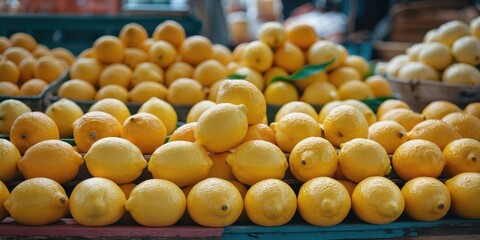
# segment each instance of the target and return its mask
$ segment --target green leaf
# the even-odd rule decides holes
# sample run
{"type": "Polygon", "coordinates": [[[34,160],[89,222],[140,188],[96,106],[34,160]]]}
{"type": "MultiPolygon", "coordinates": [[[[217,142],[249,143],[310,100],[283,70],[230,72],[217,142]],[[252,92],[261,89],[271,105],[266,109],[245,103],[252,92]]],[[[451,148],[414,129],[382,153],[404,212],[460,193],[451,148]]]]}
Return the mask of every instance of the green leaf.
{"type": "Polygon", "coordinates": [[[336,60],[334,59],[333,59],[329,61],[321,64],[315,65],[306,65],[301,69],[293,74],[287,77],[278,76],[272,79],[271,83],[278,81],[285,81],[292,82],[290,81],[301,80],[307,78],[311,76],[319,73],[325,70],[327,66],[328,66],[336,60]]]}
{"type": "Polygon", "coordinates": [[[241,75],[233,74],[231,75],[230,75],[226,78],[228,79],[232,79],[236,80],[240,79],[244,79],[248,76],[244,75],[241,75]]]}

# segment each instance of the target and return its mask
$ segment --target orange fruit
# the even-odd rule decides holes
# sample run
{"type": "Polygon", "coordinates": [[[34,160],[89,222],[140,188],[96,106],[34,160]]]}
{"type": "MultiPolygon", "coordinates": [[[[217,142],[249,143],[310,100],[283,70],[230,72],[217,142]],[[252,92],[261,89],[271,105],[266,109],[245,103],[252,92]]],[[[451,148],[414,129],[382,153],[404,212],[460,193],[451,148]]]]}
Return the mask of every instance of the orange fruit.
{"type": "Polygon", "coordinates": [[[52,56],[48,48],[43,48],[37,47],[32,53],[31,51],[33,58],[34,56],[37,60],[38,59],[45,56],[50,56],[50,57],[52,56]]]}
{"type": "Polygon", "coordinates": [[[179,53],[181,57],[181,60],[195,66],[207,59],[210,59],[213,55],[212,45],[211,41],[207,38],[203,36],[198,35],[194,35],[187,38],[182,42],[179,48],[179,53]]]}
{"type": "Polygon", "coordinates": [[[34,74],[35,78],[38,78],[46,81],[50,83],[59,78],[63,72],[63,67],[60,62],[56,59],[52,57],[45,56],[37,60],[35,65],[34,74]]]}
{"type": "Polygon", "coordinates": [[[31,52],[35,50],[37,47],[37,41],[29,34],[21,32],[17,32],[12,35],[9,40],[10,41],[10,45],[16,47],[21,47],[31,52]]]}
{"type": "Polygon", "coordinates": [[[148,61],[148,54],[144,50],[136,48],[125,48],[125,54],[124,59],[122,63],[126,65],[131,69],[135,69],[138,64],[148,61]]]}
{"type": "Polygon", "coordinates": [[[312,44],[316,42],[318,38],[314,28],[311,26],[307,24],[302,23],[298,23],[298,24],[288,26],[287,29],[287,37],[288,41],[305,50],[309,48],[312,44]]]}
{"type": "Polygon", "coordinates": [[[226,161],[227,156],[232,152],[226,151],[228,152],[218,153],[210,153],[209,156],[212,159],[213,163],[208,175],[207,178],[213,177],[222,179],[227,180],[235,180],[235,177],[232,171],[231,167],[226,161]]]}
{"type": "Polygon", "coordinates": [[[141,44],[141,48],[139,48],[148,53],[149,50],[151,46],[155,41],[153,38],[148,38],[141,44]]]}
{"type": "Polygon", "coordinates": [[[177,52],[174,46],[168,42],[160,40],[153,43],[150,48],[148,52],[149,61],[156,64],[161,67],[165,68],[169,66],[174,62],[176,61],[177,56],[177,52]]]}
{"type": "Polygon", "coordinates": [[[117,99],[125,103],[126,102],[128,101],[128,96],[129,94],[127,89],[126,88],[119,85],[113,84],[109,84],[99,89],[96,94],[94,99],[96,100],[100,100],[104,99],[109,98],[117,99]]]}
{"type": "Polygon", "coordinates": [[[10,47],[10,43],[8,39],[9,38],[3,37],[5,36],[0,36],[0,54],[4,54],[2,53],[10,47]]]}
{"type": "Polygon", "coordinates": [[[158,41],[159,40],[163,40],[168,42],[172,44],[176,48],[180,47],[180,46],[185,39],[186,35],[185,31],[182,25],[175,21],[169,20],[167,20],[157,25],[152,35],[153,39],[158,41]]]}
{"type": "Polygon", "coordinates": [[[131,69],[127,66],[123,64],[119,63],[115,63],[108,66],[104,68],[99,77],[99,86],[101,87],[105,86],[109,84],[115,84],[127,88],[130,86],[131,78],[133,77],[133,73],[131,69]]]}
{"type": "Polygon", "coordinates": [[[122,129],[121,137],[128,140],[133,143],[141,150],[142,154],[151,154],[160,146],[165,142],[166,135],[167,135],[165,126],[161,120],[152,114],[148,113],[138,113],[131,116],[125,120],[122,129]]]}
{"type": "Polygon", "coordinates": [[[276,144],[275,133],[267,124],[261,123],[257,123],[259,124],[253,124],[248,127],[247,132],[242,142],[246,142],[252,140],[262,140],[270,142],[274,144],[276,144]]]}
{"type": "Polygon", "coordinates": [[[20,95],[20,91],[18,86],[15,83],[3,81],[0,81],[0,96],[12,96],[16,97],[20,95]]]}
{"type": "Polygon", "coordinates": [[[77,100],[92,100],[94,99],[96,94],[96,90],[94,86],[90,83],[86,81],[77,79],[72,79],[63,83],[59,88],[57,93],[60,98],[65,98],[77,100]]]}
{"type": "Polygon", "coordinates": [[[61,184],[71,181],[77,176],[79,169],[83,162],[82,156],[78,153],[75,150],[70,144],[59,140],[45,140],[34,145],[27,150],[20,161],[18,163],[18,167],[23,176],[27,179],[38,177],[45,177],[53,180],[61,184]]]}
{"type": "Polygon", "coordinates": [[[1,70],[2,74],[0,77],[0,81],[6,81],[14,83],[17,83],[19,79],[20,75],[18,68],[15,64],[15,63],[9,60],[4,58],[0,58],[0,72],[1,70]]]}
{"type": "Polygon", "coordinates": [[[98,81],[103,68],[102,64],[96,59],[94,58],[78,58],[72,65],[70,69],[70,78],[73,79],[80,79],[86,81],[95,86],[98,84],[98,81]]]}
{"type": "Polygon", "coordinates": [[[79,149],[83,152],[87,152],[90,148],[92,144],[100,139],[107,137],[120,137],[121,133],[122,126],[116,118],[109,114],[104,112],[95,111],[87,113],[83,116],[77,120],[74,129],[74,138],[75,142],[79,149]]]}
{"type": "Polygon", "coordinates": [[[421,177],[423,176],[437,178],[441,174],[446,163],[445,157],[439,147],[433,143],[425,140],[417,139],[419,140],[411,140],[399,146],[393,155],[392,160],[392,164],[398,176],[407,181],[417,177],[421,177]]]}
{"type": "Polygon", "coordinates": [[[195,142],[195,136],[194,134],[197,123],[195,122],[190,122],[192,123],[187,123],[174,130],[169,139],[169,142],[174,141],[182,141],[195,142]]]}
{"type": "Polygon", "coordinates": [[[40,112],[28,112],[18,117],[13,123],[10,133],[10,141],[17,147],[21,154],[25,153],[27,149],[39,142],[46,140],[55,139],[59,139],[59,131],[54,121],[45,114],[40,112]]]}
{"type": "Polygon", "coordinates": [[[99,38],[94,42],[93,46],[93,50],[97,59],[101,62],[105,64],[119,63],[123,61],[124,57],[124,51],[125,47],[121,40],[114,36],[110,36],[106,35],[99,38]]]}
{"type": "Polygon", "coordinates": [[[175,62],[169,66],[165,72],[165,80],[164,82],[166,86],[168,86],[174,81],[181,78],[192,78],[193,76],[194,68],[189,64],[188,63],[179,61],[180,62],[175,62]]]}
{"type": "Polygon", "coordinates": [[[274,56],[274,61],[275,65],[284,69],[290,73],[293,73],[301,69],[305,64],[305,57],[302,50],[294,44],[288,42],[276,49],[274,56]]]}
{"type": "Polygon", "coordinates": [[[125,47],[139,48],[144,41],[148,38],[148,34],[145,28],[141,25],[137,23],[130,23],[123,26],[119,34],[119,38],[125,47]]]}
{"type": "Polygon", "coordinates": [[[224,65],[217,61],[217,60],[210,59],[205,61],[204,61],[198,65],[195,69],[193,73],[193,79],[194,79],[200,83],[205,87],[210,87],[214,82],[225,79],[227,76],[227,71],[224,65]]]}
{"type": "Polygon", "coordinates": [[[465,172],[480,172],[480,161],[477,160],[480,158],[480,142],[477,140],[467,138],[463,138],[451,142],[444,148],[443,153],[446,160],[446,164],[444,168],[444,172],[448,177],[452,177],[458,174],[465,172]]]}
{"type": "Polygon", "coordinates": [[[47,82],[41,79],[33,78],[35,79],[31,79],[22,84],[19,91],[21,96],[34,96],[38,95],[43,92],[44,89],[47,88],[48,84],[47,82]]]}

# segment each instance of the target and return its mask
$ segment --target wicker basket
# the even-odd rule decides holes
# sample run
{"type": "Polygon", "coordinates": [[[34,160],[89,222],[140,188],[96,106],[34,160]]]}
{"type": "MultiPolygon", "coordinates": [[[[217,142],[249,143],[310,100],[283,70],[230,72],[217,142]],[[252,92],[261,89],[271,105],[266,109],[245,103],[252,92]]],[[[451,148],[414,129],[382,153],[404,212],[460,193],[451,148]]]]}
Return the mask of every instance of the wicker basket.
{"type": "Polygon", "coordinates": [[[421,112],[425,106],[434,101],[443,100],[451,102],[463,108],[470,103],[480,101],[480,85],[471,85],[451,84],[437,81],[425,80],[404,80],[389,76],[386,76],[392,88],[395,97],[407,103],[414,111],[421,112]]]}

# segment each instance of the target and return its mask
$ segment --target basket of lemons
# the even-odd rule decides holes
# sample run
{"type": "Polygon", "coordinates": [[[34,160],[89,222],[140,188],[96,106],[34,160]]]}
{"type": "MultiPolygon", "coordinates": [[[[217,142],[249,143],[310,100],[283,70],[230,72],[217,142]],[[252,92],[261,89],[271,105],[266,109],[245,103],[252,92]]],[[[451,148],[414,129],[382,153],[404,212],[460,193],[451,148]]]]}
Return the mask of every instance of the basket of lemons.
{"type": "Polygon", "coordinates": [[[476,18],[468,24],[457,20],[445,23],[435,29],[430,30],[425,36],[423,42],[414,44],[406,50],[405,54],[399,55],[393,58],[387,63],[378,67],[376,72],[386,74],[396,97],[408,103],[417,110],[421,109],[432,101],[441,100],[449,101],[463,107],[472,102],[480,101],[480,72],[478,68],[480,60],[480,18],[476,18]]]}

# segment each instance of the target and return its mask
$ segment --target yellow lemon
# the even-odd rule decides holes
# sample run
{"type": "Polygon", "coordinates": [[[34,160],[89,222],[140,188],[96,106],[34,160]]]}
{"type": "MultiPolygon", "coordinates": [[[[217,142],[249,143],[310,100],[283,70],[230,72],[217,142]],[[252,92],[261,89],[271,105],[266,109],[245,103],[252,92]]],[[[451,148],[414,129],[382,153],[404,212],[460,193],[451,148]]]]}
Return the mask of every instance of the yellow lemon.
{"type": "Polygon", "coordinates": [[[362,112],[351,106],[347,105],[343,105],[332,109],[327,115],[323,122],[325,133],[325,137],[335,146],[340,146],[340,144],[351,140],[357,138],[368,138],[368,123],[362,112]]]}
{"type": "Polygon", "coordinates": [[[37,42],[34,37],[27,33],[19,32],[17,32],[12,35],[9,40],[11,46],[20,47],[21,47],[31,52],[35,50],[37,47],[37,42]]]}
{"type": "Polygon", "coordinates": [[[257,36],[259,40],[267,44],[271,47],[273,48],[277,48],[283,45],[283,44],[287,39],[287,34],[286,30],[282,24],[278,22],[272,22],[266,22],[261,25],[257,32],[257,36]]]}
{"type": "Polygon", "coordinates": [[[265,86],[265,81],[263,78],[262,74],[258,71],[252,68],[248,67],[238,67],[232,74],[234,75],[245,76],[244,79],[245,80],[253,84],[261,91],[263,91],[265,86]]]}
{"type": "Polygon", "coordinates": [[[190,122],[192,123],[187,123],[179,127],[170,135],[169,142],[176,141],[182,141],[195,142],[195,138],[194,134],[197,123],[198,122],[190,122]]]}
{"type": "Polygon", "coordinates": [[[60,136],[62,138],[69,138],[73,137],[73,123],[78,119],[84,115],[83,110],[74,102],[70,100],[66,99],[60,99],[60,100],[49,105],[45,112],[47,116],[49,116],[56,124],[59,130],[60,136]]]}
{"type": "Polygon", "coordinates": [[[267,86],[264,92],[265,100],[267,104],[274,105],[283,105],[289,102],[296,101],[300,100],[299,99],[298,91],[297,90],[293,84],[283,81],[278,81],[272,83],[267,86]]]}
{"type": "Polygon", "coordinates": [[[418,124],[424,121],[425,120],[425,116],[421,114],[415,112],[410,109],[400,108],[396,108],[398,109],[393,109],[387,112],[380,117],[379,116],[379,121],[385,121],[389,120],[394,121],[398,123],[404,127],[406,131],[410,131],[411,130],[418,124]]]}
{"type": "Polygon", "coordinates": [[[480,210],[478,207],[478,202],[480,202],[480,173],[467,172],[459,174],[452,178],[448,179],[445,183],[450,193],[451,197],[451,208],[456,215],[463,218],[476,219],[480,219],[480,210]]]}
{"type": "Polygon", "coordinates": [[[299,142],[304,139],[310,137],[319,137],[321,134],[321,130],[320,126],[316,120],[310,116],[304,113],[294,112],[295,113],[290,113],[281,118],[278,122],[271,123],[270,126],[274,131],[277,145],[285,152],[291,152],[295,146],[299,142]]]}
{"type": "Polygon", "coordinates": [[[178,120],[178,116],[175,110],[172,105],[160,99],[153,97],[148,100],[147,102],[143,103],[141,107],[139,108],[138,113],[145,112],[150,113],[158,117],[164,124],[167,130],[167,135],[171,134],[175,129],[177,125],[178,120]]]}
{"type": "Polygon", "coordinates": [[[166,20],[159,24],[155,29],[152,35],[153,39],[156,40],[162,40],[170,42],[173,45],[177,48],[179,47],[184,40],[186,36],[185,30],[182,25],[175,21],[171,20],[166,20]]]}
{"type": "Polygon", "coordinates": [[[26,113],[33,111],[26,104],[18,100],[14,99],[8,99],[1,102],[0,103],[0,133],[3,134],[9,134],[12,126],[15,120],[23,114],[26,113]]]}
{"type": "Polygon", "coordinates": [[[62,186],[53,180],[46,178],[31,178],[33,179],[24,180],[12,190],[8,199],[4,203],[5,208],[13,219],[19,223],[27,225],[46,225],[57,221],[67,213],[69,200],[62,186]]]}
{"type": "Polygon", "coordinates": [[[117,64],[112,64],[104,68],[99,77],[99,86],[101,87],[105,86],[109,84],[114,84],[122,86],[126,88],[130,87],[131,81],[132,76],[133,78],[133,73],[131,69],[126,65],[119,63],[115,63],[117,64]]]}
{"type": "Polygon", "coordinates": [[[252,68],[260,72],[264,72],[268,70],[272,66],[274,58],[274,54],[269,45],[268,45],[261,41],[253,41],[248,43],[243,50],[242,58],[241,63],[244,66],[252,68]]]}
{"type": "Polygon", "coordinates": [[[350,196],[351,197],[355,188],[357,185],[358,184],[354,182],[349,180],[343,179],[337,180],[339,182],[346,188],[350,196]]]}
{"type": "Polygon", "coordinates": [[[328,80],[331,84],[333,84],[336,88],[340,88],[343,84],[349,81],[356,80],[363,80],[362,76],[360,74],[355,68],[351,67],[339,67],[329,73],[328,80]]]}
{"type": "Polygon", "coordinates": [[[164,72],[162,68],[161,68],[157,65],[151,62],[145,62],[138,64],[133,71],[133,76],[131,80],[132,85],[135,86],[140,83],[146,81],[150,81],[159,83],[163,83],[164,81],[164,77],[163,79],[164,72]]]}
{"type": "Polygon", "coordinates": [[[464,109],[463,111],[466,113],[470,114],[480,119],[480,102],[475,102],[468,104],[464,109]]]}
{"type": "Polygon", "coordinates": [[[398,71],[398,78],[406,80],[413,80],[417,79],[437,81],[440,80],[440,76],[437,70],[431,66],[421,62],[406,62],[398,71]]]}
{"type": "Polygon", "coordinates": [[[334,108],[341,105],[344,105],[344,101],[340,101],[336,100],[328,103],[323,106],[318,114],[318,122],[323,124],[325,118],[330,111],[334,108]]]}
{"type": "Polygon", "coordinates": [[[206,93],[203,89],[202,85],[198,82],[192,79],[186,78],[182,78],[176,80],[169,86],[166,98],[169,103],[173,104],[177,104],[192,105],[197,103],[205,99],[206,99],[206,93]]]}
{"type": "Polygon", "coordinates": [[[217,153],[220,152],[224,152],[236,147],[241,143],[245,136],[248,128],[248,123],[245,104],[237,105],[229,103],[221,103],[207,109],[200,117],[197,122],[197,125],[195,129],[195,138],[197,142],[205,147],[208,151],[217,153]]]}
{"type": "Polygon", "coordinates": [[[192,219],[197,223],[203,226],[210,227],[224,227],[233,224],[241,215],[243,208],[243,199],[238,189],[233,184],[226,180],[217,178],[208,178],[196,184],[195,184],[188,194],[187,200],[188,212],[192,219]]]}
{"type": "Polygon", "coordinates": [[[437,42],[431,42],[429,43],[425,43],[420,51],[418,55],[418,60],[435,68],[436,70],[441,71],[450,65],[453,61],[453,56],[451,50],[449,46],[443,43],[437,42]]]}
{"type": "Polygon", "coordinates": [[[349,105],[356,108],[356,109],[360,110],[366,119],[369,125],[371,125],[377,121],[376,115],[375,114],[371,108],[366,104],[358,100],[352,99],[348,99],[350,100],[344,100],[343,103],[347,105],[349,105]]]}
{"type": "Polygon", "coordinates": [[[136,66],[147,61],[148,61],[148,56],[146,52],[141,49],[137,48],[125,48],[125,55],[124,59],[122,63],[128,66],[129,68],[134,69],[136,68],[136,66]]]}
{"type": "Polygon", "coordinates": [[[446,162],[445,158],[440,148],[433,143],[428,141],[418,139],[420,140],[411,140],[399,146],[393,155],[392,160],[392,164],[395,171],[399,177],[407,181],[417,177],[421,177],[423,176],[436,178],[441,174],[446,162]]]}
{"type": "Polygon", "coordinates": [[[16,97],[20,95],[20,91],[18,85],[14,83],[5,81],[0,81],[0,96],[12,96],[16,97]]]}
{"type": "Polygon", "coordinates": [[[168,42],[160,40],[161,41],[155,41],[150,47],[148,53],[149,61],[156,64],[162,68],[166,68],[176,61],[177,56],[177,52],[174,46],[168,42]]]}
{"type": "Polygon", "coordinates": [[[278,122],[281,118],[290,113],[297,112],[305,113],[315,119],[317,119],[317,113],[314,107],[311,105],[307,103],[300,101],[293,101],[283,105],[277,112],[275,116],[275,120],[273,121],[278,122]]]}
{"type": "Polygon", "coordinates": [[[387,79],[380,75],[374,75],[365,79],[365,82],[375,97],[379,98],[382,97],[389,97],[393,96],[393,91],[387,79]]]}
{"type": "Polygon", "coordinates": [[[80,167],[84,162],[81,155],[75,151],[75,149],[68,143],[58,140],[45,140],[34,145],[27,150],[20,161],[18,163],[18,167],[23,176],[27,179],[38,177],[45,177],[53,180],[61,184],[71,181],[77,176],[80,167]]]}
{"type": "Polygon", "coordinates": [[[399,146],[407,141],[407,132],[403,126],[398,123],[394,121],[386,120],[388,121],[380,121],[373,124],[369,127],[369,133],[368,138],[378,143],[383,147],[384,147],[388,154],[393,154],[399,146]]]}
{"type": "MultiPolygon", "coordinates": [[[[6,182],[15,179],[18,175],[19,171],[17,167],[17,163],[21,160],[21,156],[17,148],[12,143],[5,139],[0,139],[0,164],[2,167],[0,170],[0,181],[6,182]]],[[[0,214],[0,219],[2,218],[2,214],[0,214]]]]}
{"type": "Polygon", "coordinates": [[[309,137],[301,141],[295,146],[290,154],[289,159],[290,170],[295,178],[303,182],[306,182],[314,178],[323,176],[332,177],[337,169],[338,161],[336,151],[332,144],[325,139],[320,137],[309,137]]]}
{"type": "Polygon", "coordinates": [[[193,35],[195,36],[190,36],[183,41],[181,43],[179,47],[179,53],[181,57],[182,61],[183,61],[195,66],[206,60],[211,58],[213,54],[212,45],[211,41],[207,38],[203,36],[199,35],[193,35]]]}
{"type": "Polygon", "coordinates": [[[0,77],[0,81],[4,81],[11,82],[16,84],[18,81],[20,77],[20,73],[18,68],[16,64],[8,59],[2,58],[0,60],[0,70],[4,74],[0,77]]]}
{"type": "Polygon", "coordinates": [[[67,81],[61,85],[60,86],[58,90],[58,96],[61,98],[65,98],[75,100],[93,100],[95,97],[97,90],[96,92],[95,86],[94,86],[90,83],[86,81],[78,79],[72,79],[67,81]]]}
{"type": "Polygon", "coordinates": [[[193,78],[194,68],[189,64],[188,63],[179,61],[180,62],[175,62],[168,67],[165,72],[165,79],[164,83],[167,87],[168,86],[173,82],[178,79],[183,78],[193,78]]]}
{"type": "Polygon", "coordinates": [[[207,177],[213,163],[202,146],[197,143],[195,143],[184,141],[173,141],[165,144],[158,148],[152,155],[148,164],[148,169],[152,174],[154,178],[161,179],[165,179],[171,181],[181,187],[192,185],[197,183],[207,177]]]}
{"type": "Polygon", "coordinates": [[[452,20],[454,21],[449,21],[439,26],[439,29],[438,27],[440,41],[450,46],[455,42],[455,40],[461,37],[472,34],[469,25],[459,20],[452,20]]]}
{"type": "Polygon", "coordinates": [[[373,176],[387,176],[391,170],[390,160],[388,155],[384,148],[378,143],[371,140],[358,138],[341,144],[341,148],[338,154],[338,159],[339,167],[346,178],[354,182],[358,183],[364,179],[373,176]]]}
{"type": "Polygon", "coordinates": [[[164,227],[174,225],[180,218],[186,210],[186,198],[181,189],[176,185],[168,180],[158,179],[149,179],[139,184],[134,188],[125,204],[125,208],[132,216],[136,222],[144,226],[155,227],[164,227]]]}
{"type": "Polygon", "coordinates": [[[351,67],[355,69],[360,75],[362,80],[366,75],[367,75],[370,70],[370,68],[369,64],[365,58],[361,56],[354,55],[350,55],[346,57],[342,64],[342,66],[351,67]]]}
{"type": "Polygon", "coordinates": [[[221,44],[213,44],[212,48],[213,52],[212,59],[216,60],[222,64],[226,67],[228,65],[233,61],[233,57],[232,53],[229,48],[221,44]]]}
{"type": "Polygon", "coordinates": [[[247,110],[246,115],[247,113],[248,124],[253,124],[260,123],[266,114],[266,102],[264,97],[261,91],[248,81],[240,80],[229,80],[222,82],[218,91],[217,96],[216,102],[221,103],[242,104],[246,106],[247,110]]]}
{"type": "Polygon", "coordinates": [[[141,25],[137,23],[129,23],[125,25],[124,25],[120,31],[119,36],[120,40],[121,40],[125,47],[140,47],[143,41],[144,41],[148,38],[148,34],[145,28],[141,25]]]}
{"type": "Polygon", "coordinates": [[[275,77],[279,77],[279,76],[283,77],[287,77],[289,76],[288,72],[284,69],[280,67],[276,66],[275,66],[271,68],[264,73],[263,76],[265,82],[265,86],[268,86],[275,77]]]}
{"type": "Polygon", "coordinates": [[[469,35],[470,36],[465,36],[458,39],[453,43],[451,51],[454,58],[456,62],[469,64],[475,66],[480,63],[480,59],[477,58],[480,54],[480,40],[476,37],[469,35]]]}
{"type": "Polygon", "coordinates": [[[328,103],[333,101],[340,100],[340,95],[335,86],[327,82],[314,82],[305,88],[300,100],[309,104],[324,105],[328,103]]]}
{"type": "Polygon", "coordinates": [[[114,84],[109,84],[99,89],[96,94],[94,99],[98,101],[103,99],[110,98],[117,99],[125,103],[126,102],[128,101],[129,93],[127,89],[127,88],[114,84]]]}
{"type": "Polygon", "coordinates": [[[221,63],[216,60],[212,59],[210,59],[202,62],[196,67],[193,73],[193,79],[194,79],[199,82],[202,86],[206,87],[210,87],[214,82],[224,79],[227,77],[227,70],[225,66],[221,63]]]}
{"type": "Polygon", "coordinates": [[[125,203],[126,199],[125,195],[119,186],[114,182],[105,178],[95,177],[84,180],[76,185],[71,194],[69,204],[70,208],[70,212],[78,224],[85,226],[106,226],[117,222],[123,215],[125,211],[125,203]]]}
{"type": "Polygon", "coordinates": [[[446,101],[435,101],[430,103],[423,109],[421,114],[425,116],[427,120],[428,119],[441,119],[447,115],[454,112],[461,112],[461,109],[456,105],[450,102],[446,101]]]}
{"type": "Polygon", "coordinates": [[[193,105],[193,106],[190,110],[187,115],[186,120],[187,123],[196,122],[203,112],[204,112],[209,108],[215,105],[216,105],[216,103],[212,101],[208,100],[203,100],[193,105]]]}
{"type": "Polygon", "coordinates": [[[323,64],[329,61],[334,61],[326,67],[326,71],[332,70],[336,68],[340,65],[341,57],[340,58],[341,53],[337,47],[337,44],[331,41],[325,40],[318,40],[308,48],[307,57],[308,63],[316,65],[319,64],[323,64]]]}
{"type": "Polygon", "coordinates": [[[451,142],[444,148],[443,153],[446,160],[446,164],[444,168],[444,172],[448,177],[452,177],[458,174],[465,172],[480,172],[480,142],[477,140],[467,138],[463,138],[451,142]]]}
{"type": "Polygon", "coordinates": [[[237,147],[235,151],[227,156],[226,162],[232,167],[232,171],[236,179],[245,184],[252,185],[267,178],[283,179],[285,172],[288,167],[287,159],[279,147],[269,142],[261,140],[252,140],[244,143],[237,147]]]}
{"type": "Polygon", "coordinates": [[[289,72],[289,73],[293,73],[301,69],[305,64],[305,57],[302,50],[294,44],[287,42],[275,50],[274,57],[274,61],[275,65],[289,72]]]}
{"type": "Polygon", "coordinates": [[[242,142],[246,142],[252,140],[262,140],[270,142],[274,144],[276,144],[275,132],[268,125],[264,123],[257,123],[259,124],[254,124],[249,126],[246,134],[245,137],[242,142]]]}
{"type": "Polygon", "coordinates": [[[295,193],[291,187],[283,181],[276,179],[267,179],[254,184],[247,192],[244,201],[244,205],[247,215],[252,222],[258,225],[265,226],[279,226],[288,223],[293,217],[297,208],[297,199],[295,193]]]}
{"type": "Polygon", "coordinates": [[[109,179],[118,184],[128,183],[133,181],[141,175],[142,171],[147,165],[147,163],[139,149],[134,144],[127,140],[116,137],[107,137],[99,140],[94,143],[85,155],[84,158],[86,165],[90,174],[95,177],[101,177],[109,179]]]}
{"type": "Polygon", "coordinates": [[[442,75],[442,81],[447,83],[467,85],[480,85],[480,71],[473,66],[469,64],[461,63],[456,63],[451,65],[445,69],[442,75]]]}
{"type": "Polygon", "coordinates": [[[10,194],[9,190],[8,189],[2,181],[0,179],[0,221],[1,221],[6,217],[7,213],[7,212],[4,206],[4,202],[9,198],[10,194]]]}
{"type": "Polygon", "coordinates": [[[161,120],[154,115],[149,113],[138,113],[133,115],[126,119],[123,125],[122,130],[121,137],[128,140],[136,145],[140,150],[144,154],[151,154],[160,146],[164,143],[166,138],[167,134],[165,126],[161,120]]]}
{"type": "Polygon", "coordinates": [[[343,84],[338,88],[338,92],[341,100],[352,99],[361,100],[373,98],[374,96],[373,92],[370,89],[368,85],[364,82],[360,80],[352,80],[343,84]]]}
{"type": "Polygon", "coordinates": [[[449,191],[445,185],[440,181],[434,178],[428,177],[419,177],[408,181],[401,189],[405,202],[405,211],[407,215],[415,220],[422,221],[437,221],[445,216],[450,208],[451,199],[449,191]]]}
{"type": "Polygon", "coordinates": [[[480,119],[477,118],[469,114],[461,112],[454,112],[456,113],[451,113],[442,118],[442,122],[443,121],[449,124],[464,138],[471,138],[480,141],[480,119]]]}
{"type": "Polygon", "coordinates": [[[387,112],[393,109],[402,108],[406,109],[410,109],[409,105],[403,101],[402,100],[392,99],[388,99],[380,104],[377,110],[377,118],[379,119],[387,112]]]}
{"type": "Polygon", "coordinates": [[[343,221],[349,212],[351,207],[351,201],[350,196],[347,190],[340,182],[328,177],[318,177],[310,180],[302,185],[298,194],[298,210],[302,218],[309,223],[316,226],[331,226],[336,225],[343,221]]]}
{"type": "Polygon", "coordinates": [[[156,98],[164,100],[166,100],[168,92],[168,90],[163,84],[156,82],[148,81],[144,81],[146,82],[141,82],[136,85],[136,86],[132,88],[128,94],[128,97],[129,101],[134,102],[144,103],[151,99],[152,98],[156,98]]]}
{"type": "Polygon", "coordinates": [[[352,194],[352,208],[357,216],[362,220],[368,223],[375,224],[386,224],[395,221],[402,213],[405,206],[405,202],[401,191],[396,184],[387,178],[376,176],[374,177],[370,177],[365,179],[358,184],[352,194]]]}
{"type": "Polygon", "coordinates": [[[97,59],[101,62],[105,64],[120,63],[124,58],[124,51],[125,47],[121,40],[118,37],[105,35],[98,38],[93,44],[93,50],[97,59]]]}
{"type": "Polygon", "coordinates": [[[78,58],[73,64],[70,69],[70,78],[73,79],[80,79],[86,81],[95,86],[96,86],[99,80],[100,75],[103,70],[103,66],[102,65],[97,59],[91,58],[78,58]]]}
{"type": "Polygon", "coordinates": [[[288,41],[305,50],[307,49],[313,44],[317,41],[317,35],[315,30],[312,26],[305,23],[296,23],[298,24],[293,24],[288,26],[287,31],[287,37],[288,41]]]}
{"type": "Polygon", "coordinates": [[[457,132],[453,126],[441,120],[433,119],[429,119],[431,120],[426,120],[418,124],[412,129],[407,133],[408,139],[422,139],[427,140],[434,143],[442,150],[450,142],[461,138],[461,135],[457,132]]]}

